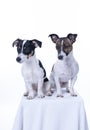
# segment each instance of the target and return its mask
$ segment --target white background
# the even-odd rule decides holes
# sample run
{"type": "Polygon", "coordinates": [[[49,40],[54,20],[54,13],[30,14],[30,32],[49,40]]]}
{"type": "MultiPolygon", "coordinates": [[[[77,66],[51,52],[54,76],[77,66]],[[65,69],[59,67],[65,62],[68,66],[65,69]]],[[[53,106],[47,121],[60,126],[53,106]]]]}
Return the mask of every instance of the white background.
{"type": "Polygon", "coordinates": [[[35,38],[42,41],[43,43],[42,49],[38,48],[37,47],[36,54],[37,56],[42,62],[47,71],[47,75],[49,76],[51,69],[52,66],[56,59],[56,53],[55,46],[48,37],[49,34],[54,33],[58,34],[60,37],[65,36],[69,33],[77,33],[78,35],[77,41],[74,45],[74,55],[76,58],[79,64],[80,70],[79,72],[77,81],[75,85],[75,88],[79,93],[83,99],[88,120],[89,125],[90,127],[90,71],[90,9],[89,0],[0,0],[0,130],[11,130],[17,110],[19,104],[23,93],[25,89],[23,79],[21,75],[21,64],[17,63],[16,60],[17,53],[16,52],[16,48],[12,48],[12,42],[18,38],[27,39],[31,39],[35,38]]]}

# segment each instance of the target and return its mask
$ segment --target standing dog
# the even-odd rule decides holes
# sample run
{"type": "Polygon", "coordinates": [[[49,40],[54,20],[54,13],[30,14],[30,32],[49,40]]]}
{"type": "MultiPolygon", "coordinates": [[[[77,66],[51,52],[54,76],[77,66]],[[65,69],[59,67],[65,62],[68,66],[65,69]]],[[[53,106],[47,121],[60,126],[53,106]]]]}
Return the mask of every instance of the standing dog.
{"type": "Polygon", "coordinates": [[[49,37],[51,37],[52,41],[56,44],[56,49],[58,53],[58,59],[56,63],[54,65],[52,69],[52,71],[50,77],[50,83],[52,87],[56,86],[57,92],[57,97],[63,97],[62,91],[61,89],[62,87],[66,87],[66,90],[71,93],[72,96],[76,96],[76,92],[75,94],[73,87],[77,78],[77,74],[79,70],[78,64],[77,63],[73,56],[73,44],[76,40],[77,34],[70,34],[72,33],[69,34],[65,37],[61,37],[61,39],[58,35],[54,34],[50,34],[49,37]],[[69,86],[69,82],[70,80],[70,84],[69,86]]]}
{"type": "Polygon", "coordinates": [[[27,96],[28,99],[30,99],[34,98],[35,94],[34,91],[35,93],[34,89],[36,86],[37,90],[37,93],[38,97],[43,98],[44,96],[43,90],[43,86],[47,84],[48,80],[46,76],[46,72],[40,60],[37,59],[35,53],[35,49],[36,47],[40,47],[41,49],[42,44],[43,43],[35,39],[31,40],[26,40],[18,39],[14,41],[12,45],[13,47],[15,46],[17,47],[18,57],[16,59],[17,62],[22,63],[23,63],[22,70],[22,74],[24,78],[26,89],[27,90],[25,94],[23,95],[27,96]]]}

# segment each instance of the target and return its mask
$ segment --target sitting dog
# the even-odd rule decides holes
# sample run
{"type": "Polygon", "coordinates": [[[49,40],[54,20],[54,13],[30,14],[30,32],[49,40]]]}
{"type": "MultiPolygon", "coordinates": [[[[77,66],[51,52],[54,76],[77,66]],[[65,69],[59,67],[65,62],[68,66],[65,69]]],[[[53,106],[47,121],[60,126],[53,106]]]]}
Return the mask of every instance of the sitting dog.
{"type": "Polygon", "coordinates": [[[51,34],[48,36],[52,38],[51,39],[56,45],[56,49],[58,53],[58,59],[56,63],[54,65],[52,69],[52,71],[50,75],[50,86],[52,86],[51,88],[52,92],[54,90],[54,86],[56,86],[57,96],[58,97],[63,97],[62,91],[61,89],[62,87],[66,87],[67,92],[70,92],[72,96],[77,96],[75,92],[74,91],[73,87],[77,78],[77,76],[79,69],[78,65],[76,61],[73,56],[73,44],[76,40],[77,34],[70,34],[72,33],[69,34],[65,37],[59,37],[59,36],[55,34],[51,34]],[[69,83],[70,81],[70,85],[69,83]]]}
{"type": "Polygon", "coordinates": [[[16,59],[17,62],[22,63],[23,63],[22,70],[22,74],[24,78],[26,89],[27,90],[25,94],[24,95],[25,97],[26,95],[28,99],[33,99],[35,96],[35,92],[36,90],[34,91],[35,86],[37,90],[37,92],[38,97],[42,98],[44,97],[43,88],[44,85],[49,86],[45,84],[48,84],[48,78],[46,76],[46,72],[40,60],[37,59],[35,53],[35,49],[36,47],[40,47],[41,49],[42,43],[42,42],[35,39],[31,40],[26,40],[18,39],[14,41],[12,45],[13,47],[15,46],[17,47],[18,57],[16,59]]]}

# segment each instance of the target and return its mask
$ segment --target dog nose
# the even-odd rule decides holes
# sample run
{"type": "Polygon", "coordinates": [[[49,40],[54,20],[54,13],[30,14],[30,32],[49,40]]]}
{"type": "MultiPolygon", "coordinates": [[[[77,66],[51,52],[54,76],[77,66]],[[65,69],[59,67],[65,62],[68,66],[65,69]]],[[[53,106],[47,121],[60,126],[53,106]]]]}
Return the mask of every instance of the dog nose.
{"type": "Polygon", "coordinates": [[[63,55],[59,55],[61,56],[58,56],[58,59],[62,60],[63,59],[63,55]]]}
{"type": "Polygon", "coordinates": [[[16,59],[17,62],[20,62],[21,60],[20,56],[19,58],[18,56],[16,59]]]}

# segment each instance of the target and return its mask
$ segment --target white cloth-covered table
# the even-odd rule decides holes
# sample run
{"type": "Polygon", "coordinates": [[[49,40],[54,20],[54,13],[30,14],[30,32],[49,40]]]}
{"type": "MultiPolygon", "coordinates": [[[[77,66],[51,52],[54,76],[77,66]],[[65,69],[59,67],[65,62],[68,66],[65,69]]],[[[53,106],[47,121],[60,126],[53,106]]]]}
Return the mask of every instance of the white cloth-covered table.
{"type": "Polygon", "coordinates": [[[42,99],[36,98],[32,100],[27,100],[26,97],[22,97],[22,99],[17,113],[13,128],[13,130],[88,130],[88,126],[85,111],[83,101],[81,97],[79,96],[75,97],[71,97],[70,94],[66,94],[65,96],[64,94],[64,98],[57,98],[54,96],[50,97],[46,97],[42,99]]]}

